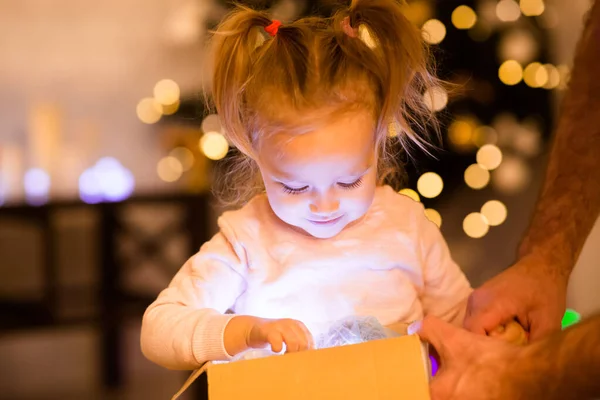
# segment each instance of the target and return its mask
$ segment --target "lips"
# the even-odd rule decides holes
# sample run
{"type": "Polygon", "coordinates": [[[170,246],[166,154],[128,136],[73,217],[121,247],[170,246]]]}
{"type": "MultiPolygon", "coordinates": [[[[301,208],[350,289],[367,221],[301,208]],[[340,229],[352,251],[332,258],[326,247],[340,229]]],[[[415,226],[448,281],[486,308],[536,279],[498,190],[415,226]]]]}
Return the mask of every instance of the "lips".
{"type": "Polygon", "coordinates": [[[327,225],[331,225],[339,221],[343,216],[340,216],[335,218],[326,220],[308,220],[312,223],[316,225],[323,226],[327,225]]]}

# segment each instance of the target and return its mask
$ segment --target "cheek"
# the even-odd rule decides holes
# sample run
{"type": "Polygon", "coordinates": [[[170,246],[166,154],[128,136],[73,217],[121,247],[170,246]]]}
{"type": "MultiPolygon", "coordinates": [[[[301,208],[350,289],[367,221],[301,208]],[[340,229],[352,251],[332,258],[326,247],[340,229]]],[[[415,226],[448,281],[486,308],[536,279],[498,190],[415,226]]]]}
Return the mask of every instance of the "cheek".
{"type": "Polygon", "coordinates": [[[305,197],[302,195],[291,195],[284,192],[278,185],[270,184],[265,184],[265,187],[269,202],[274,211],[278,214],[286,212],[288,213],[292,210],[301,206],[306,203],[303,199],[305,197]]]}

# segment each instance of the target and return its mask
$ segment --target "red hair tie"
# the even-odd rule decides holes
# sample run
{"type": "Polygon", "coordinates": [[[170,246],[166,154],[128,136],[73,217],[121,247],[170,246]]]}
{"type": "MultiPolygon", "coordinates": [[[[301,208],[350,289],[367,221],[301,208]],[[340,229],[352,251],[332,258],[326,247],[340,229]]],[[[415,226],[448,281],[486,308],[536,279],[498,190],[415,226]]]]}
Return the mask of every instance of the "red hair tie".
{"type": "Polygon", "coordinates": [[[272,37],[273,37],[277,34],[279,27],[283,24],[278,20],[273,20],[270,25],[267,26],[263,29],[272,37]]]}

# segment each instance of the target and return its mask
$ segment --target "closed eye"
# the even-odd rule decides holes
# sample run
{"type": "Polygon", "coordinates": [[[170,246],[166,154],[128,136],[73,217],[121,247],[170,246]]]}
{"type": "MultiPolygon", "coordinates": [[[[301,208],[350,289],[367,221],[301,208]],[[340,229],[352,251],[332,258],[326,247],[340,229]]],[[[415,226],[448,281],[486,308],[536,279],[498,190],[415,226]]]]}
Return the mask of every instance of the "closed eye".
{"type": "Polygon", "coordinates": [[[339,186],[345,189],[354,189],[359,187],[362,185],[363,181],[362,177],[351,183],[338,183],[339,186]]]}
{"type": "Polygon", "coordinates": [[[283,191],[288,194],[300,194],[304,192],[308,189],[308,186],[306,186],[299,188],[292,188],[284,184],[281,184],[282,186],[283,191]]]}

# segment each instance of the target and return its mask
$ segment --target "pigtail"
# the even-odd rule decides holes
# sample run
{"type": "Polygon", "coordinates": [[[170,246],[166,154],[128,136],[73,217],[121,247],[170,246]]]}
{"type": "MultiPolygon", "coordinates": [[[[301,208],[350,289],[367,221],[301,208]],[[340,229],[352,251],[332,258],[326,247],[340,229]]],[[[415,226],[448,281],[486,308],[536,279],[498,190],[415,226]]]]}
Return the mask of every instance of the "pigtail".
{"type": "Polygon", "coordinates": [[[246,105],[244,93],[247,84],[252,72],[252,67],[258,55],[256,50],[264,39],[260,31],[271,23],[270,19],[263,13],[239,6],[233,13],[220,24],[213,38],[214,66],[212,85],[212,97],[228,139],[243,153],[247,155],[253,154],[248,138],[249,133],[244,125],[243,117],[246,105]]]}
{"type": "Polygon", "coordinates": [[[423,93],[430,87],[436,85],[437,81],[428,69],[430,62],[430,54],[418,28],[403,15],[400,1],[391,0],[352,0],[348,9],[338,12],[333,19],[333,26],[339,46],[350,61],[358,64],[367,70],[378,93],[379,111],[378,130],[383,132],[394,131],[403,148],[410,149],[412,143],[428,153],[430,145],[429,128],[440,135],[434,112],[427,107],[423,99],[423,93]]]}

